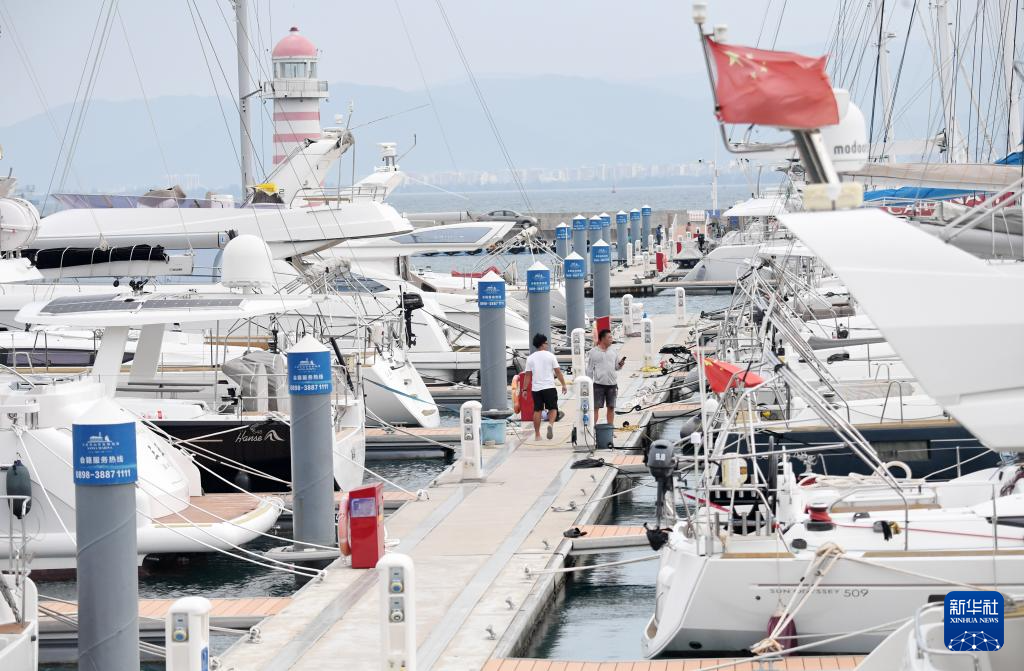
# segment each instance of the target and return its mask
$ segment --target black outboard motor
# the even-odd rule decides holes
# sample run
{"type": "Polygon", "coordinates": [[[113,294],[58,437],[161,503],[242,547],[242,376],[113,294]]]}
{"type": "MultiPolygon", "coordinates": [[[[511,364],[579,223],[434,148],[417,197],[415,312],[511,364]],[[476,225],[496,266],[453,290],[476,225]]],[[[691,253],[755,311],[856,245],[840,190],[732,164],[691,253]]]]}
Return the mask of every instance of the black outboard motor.
{"type": "Polygon", "coordinates": [[[665,440],[656,440],[651,444],[645,457],[645,463],[657,484],[656,513],[656,524],[660,528],[664,507],[666,491],[671,491],[677,463],[672,442],[665,440]]]}
{"type": "Polygon", "coordinates": [[[416,293],[410,293],[404,292],[402,295],[402,305],[404,313],[405,324],[406,342],[408,347],[414,346],[416,341],[413,333],[412,324],[412,312],[417,309],[424,308],[424,303],[422,297],[416,293]]]}

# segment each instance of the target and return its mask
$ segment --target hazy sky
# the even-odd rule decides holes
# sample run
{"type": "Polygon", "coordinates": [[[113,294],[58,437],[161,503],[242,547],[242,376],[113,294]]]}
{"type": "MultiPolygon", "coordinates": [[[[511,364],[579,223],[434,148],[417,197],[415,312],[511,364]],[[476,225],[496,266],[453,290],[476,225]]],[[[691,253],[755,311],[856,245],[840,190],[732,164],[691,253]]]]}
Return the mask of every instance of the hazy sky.
{"type": "MultiPolygon", "coordinates": [[[[693,85],[703,67],[687,0],[441,0],[476,75],[529,76],[543,74],[572,75],[617,81],[650,82],[661,87],[693,85]]],[[[434,0],[249,0],[254,47],[264,53],[295,24],[322,49],[321,75],[330,80],[418,89],[423,85],[395,4],[401,7],[428,84],[464,78],[463,69],[434,0]]],[[[195,6],[217,50],[211,60],[220,93],[228,92],[217,65],[218,58],[233,87],[235,76],[233,9],[229,0],[122,0],[118,5],[121,22],[114,23],[93,94],[98,99],[140,98],[140,89],[129,55],[129,42],[150,97],[174,94],[210,94],[214,91],[188,7],[195,6]]],[[[0,0],[6,14],[0,41],[0,76],[5,94],[0,110],[0,127],[44,111],[12,42],[19,37],[49,106],[72,101],[103,1],[97,0],[0,0]]],[[[754,44],[763,25],[762,45],[774,39],[780,8],[786,6],[778,47],[822,49],[832,27],[836,4],[823,0],[711,0],[711,21],[728,23],[735,41],[754,44]]]]}

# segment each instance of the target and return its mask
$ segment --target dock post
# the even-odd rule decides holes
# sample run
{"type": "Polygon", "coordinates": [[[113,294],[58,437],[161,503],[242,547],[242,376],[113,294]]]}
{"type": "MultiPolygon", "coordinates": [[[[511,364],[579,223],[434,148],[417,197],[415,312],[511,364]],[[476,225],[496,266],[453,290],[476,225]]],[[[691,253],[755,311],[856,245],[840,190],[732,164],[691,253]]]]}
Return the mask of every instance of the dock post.
{"type": "Polygon", "coordinates": [[[592,287],[594,311],[594,321],[593,337],[595,342],[601,329],[611,329],[610,304],[610,274],[611,248],[604,240],[600,240],[592,246],[592,268],[593,272],[592,287]]]}
{"type": "Polygon", "coordinates": [[[584,451],[589,452],[596,449],[595,420],[595,412],[593,406],[593,382],[591,378],[585,375],[575,375],[573,382],[577,405],[577,410],[573,426],[574,442],[573,447],[576,452],[584,451]]]}
{"type": "Polygon", "coordinates": [[[634,256],[633,253],[634,245],[630,242],[626,240],[625,247],[626,251],[625,260],[625,265],[630,268],[633,264],[633,260],[634,256]]]}
{"type": "Polygon", "coordinates": [[[587,274],[589,275],[593,272],[592,263],[590,256],[590,250],[597,241],[601,239],[601,220],[599,216],[595,215],[588,221],[588,245],[586,254],[582,254],[586,260],[587,274]]]}
{"type": "Polygon", "coordinates": [[[645,237],[646,244],[645,249],[646,250],[653,253],[655,250],[655,237],[653,233],[648,233],[645,237]]]}
{"type": "Polygon", "coordinates": [[[642,277],[646,279],[649,275],[650,257],[650,253],[644,250],[641,254],[642,270],[642,277]]]}
{"type": "Polygon", "coordinates": [[[478,296],[481,370],[480,375],[482,414],[487,418],[502,419],[509,415],[506,357],[506,327],[505,320],[506,298],[506,285],[504,280],[492,271],[478,281],[478,296]]]}
{"type": "Polygon", "coordinates": [[[640,240],[636,239],[633,243],[633,258],[636,263],[640,263],[642,258],[642,244],[640,240]]]}
{"type": "Polygon", "coordinates": [[[634,208],[629,211],[630,229],[630,244],[634,246],[634,256],[638,256],[637,248],[636,246],[641,238],[641,210],[634,208]]]}
{"type": "Polygon", "coordinates": [[[381,578],[381,612],[380,671],[416,671],[417,667],[415,591],[415,575],[413,559],[407,555],[391,551],[378,561],[376,568],[381,578]]]}
{"type": "Polygon", "coordinates": [[[570,333],[571,360],[574,380],[578,376],[582,375],[585,368],[585,345],[586,333],[583,328],[575,328],[570,333]]]}
{"type": "Polygon", "coordinates": [[[165,631],[166,671],[202,671],[210,668],[210,654],[209,650],[211,601],[203,597],[194,596],[180,598],[172,604],[165,619],[165,631]]]}
{"type": "Polygon", "coordinates": [[[632,301],[630,308],[630,320],[634,330],[632,335],[640,336],[641,321],[644,313],[643,308],[643,303],[635,301],[632,301]]]}
{"type": "Polygon", "coordinates": [[[686,322],[686,292],[684,287],[677,287],[675,290],[675,310],[677,321],[677,323],[682,324],[686,322]]]}
{"type": "Polygon", "coordinates": [[[463,403],[460,409],[461,438],[462,456],[462,481],[479,481],[483,479],[483,471],[481,437],[481,403],[472,400],[463,403]]]}
{"type": "Polygon", "coordinates": [[[587,220],[582,215],[578,215],[572,219],[572,250],[582,258],[588,253],[587,246],[587,220]]]}
{"type": "Polygon", "coordinates": [[[532,341],[535,334],[542,334],[550,340],[551,308],[550,290],[551,286],[551,271],[542,263],[538,261],[528,268],[526,275],[528,298],[528,314],[530,349],[530,353],[536,351],[532,341]]]}
{"type": "Polygon", "coordinates": [[[651,235],[651,223],[652,209],[648,204],[641,207],[641,218],[642,222],[641,227],[641,240],[645,250],[650,250],[651,248],[649,240],[651,235]]]}
{"type": "Polygon", "coordinates": [[[628,337],[634,334],[635,330],[631,311],[633,296],[627,293],[621,296],[621,316],[624,336],[628,337]]]}
{"type": "MultiPolygon", "coordinates": [[[[293,548],[298,556],[312,544],[320,546],[333,546],[336,542],[333,454],[334,438],[332,410],[333,381],[330,350],[312,336],[308,335],[287,351],[288,390],[291,412],[291,457],[293,504],[293,548]]],[[[330,561],[323,560],[311,563],[318,567],[325,566],[330,561]]]]}
{"type": "Polygon", "coordinates": [[[607,243],[609,245],[611,245],[611,216],[607,213],[603,212],[599,215],[601,224],[601,234],[600,239],[607,243]]]}
{"type": "Polygon", "coordinates": [[[628,237],[627,228],[628,224],[627,213],[621,210],[616,213],[616,265],[621,267],[626,264],[628,243],[628,237]]]}
{"type": "Polygon", "coordinates": [[[570,333],[575,329],[585,329],[584,277],[585,273],[585,263],[583,258],[575,251],[566,257],[564,264],[566,311],[566,330],[570,333]]]}
{"type": "Polygon", "coordinates": [[[653,328],[653,323],[651,319],[645,316],[641,321],[641,329],[643,348],[643,368],[645,372],[651,372],[659,370],[655,363],[653,328]]]}
{"type": "Polygon", "coordinates": [[[140,665],[138,611],[138,565],[136,515],[137,449],[136,421],[111,399],[103,398],[89,408],[72,426],[78,602],[78,668],[93,670],[118,669],[138,669],[140,665]]]}
{"type": "Polygon", "coordinates": [[[559,258],[564,260],[571,251],[571,235],[572,231],[571,227],[562,221],[556,228],[555,232],[556,244],[556,253],[559,258]]]}

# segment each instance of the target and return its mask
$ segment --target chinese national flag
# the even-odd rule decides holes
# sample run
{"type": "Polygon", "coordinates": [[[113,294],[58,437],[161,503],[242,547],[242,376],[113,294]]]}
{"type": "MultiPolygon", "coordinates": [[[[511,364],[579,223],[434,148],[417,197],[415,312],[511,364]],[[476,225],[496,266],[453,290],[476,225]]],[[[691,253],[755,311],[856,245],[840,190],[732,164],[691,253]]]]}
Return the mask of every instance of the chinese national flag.
{"type": "Polygon", "coordinates": [[[826,57],[812,58],[789,52],[763,50],[729,44],[721,44],[708,37],[707,42],[715,63],[717,72],[716,95],[718,104],[717,115],[720,121],[730,123],[753,124],[796,129],[810,129],[837,124],[839,120],[837,103],[825,69],[826,57]]]}

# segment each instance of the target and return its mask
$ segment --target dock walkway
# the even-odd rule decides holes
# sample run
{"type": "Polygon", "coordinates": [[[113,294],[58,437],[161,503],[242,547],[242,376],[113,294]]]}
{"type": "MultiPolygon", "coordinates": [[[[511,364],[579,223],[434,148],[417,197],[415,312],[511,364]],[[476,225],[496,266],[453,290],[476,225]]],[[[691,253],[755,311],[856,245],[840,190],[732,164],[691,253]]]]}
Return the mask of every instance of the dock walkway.
{"type": "MultiPolygon", "coordinates": [[[[610,493],[618,473],[613,468],[571,469],[572,462],[585,455],[571,451],[570,436],[575,410],[571,390],[561,401],[567,416],[558,423],[554,440],[533,441],[529,428],[508,436],[505,447],[485,450],[486,479],[482,482],[455,482],[443,475],[429,491],[430,500],[410,502],[388,518],[386,527],[395,550],[410,555],[415,564],[418,653],[419,670],[481,670],[496,651],[517,648],[550,596],[550,576],[542,570],[562,565],[574,542],[562,536],[570,527],[596,523],[607,501],[596,501],[610,493]]],[[[370,669],[379,667],[380,625],[380,586],[376,570],[354,570],[336,561],[319,581],[314,581],[296,593],[286,607],[261,625],[261,643],[237,642],[222,656],[220,669],[242,671],[335,668],[370,669]]],[[[632,337],[621,347],[628,361],[620,377],[620,395],[648,392],[651,384],[671,384],[671,377],[648,378],[641,375],[641,339],[632,337]]],[[[639,441],[644,413],[625,416],[635,429],[618,433],[615,444],[639,441]]],[[[672,339],[675,317],[655,316],[657,344],[672,339]]],[[[615,452],[596,453],[612,462],[615,452]]]]}

